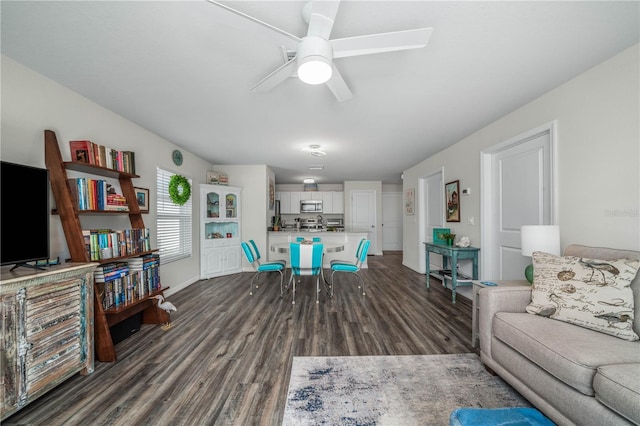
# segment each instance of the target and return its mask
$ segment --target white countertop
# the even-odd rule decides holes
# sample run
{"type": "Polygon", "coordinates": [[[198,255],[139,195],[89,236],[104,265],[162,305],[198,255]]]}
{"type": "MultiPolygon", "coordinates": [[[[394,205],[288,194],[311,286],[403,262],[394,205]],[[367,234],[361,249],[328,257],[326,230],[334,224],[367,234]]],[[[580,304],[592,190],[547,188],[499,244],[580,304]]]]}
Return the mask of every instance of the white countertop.
{"type": "Polygon", "coordinates": [[[324,235],[347,234],[357,233],[361,234],[363,233],[367,233],[370,231],[362,230],[346,230],[344,231],[333,231],[301,230],[294,230],[272,231],[268,231],[269,234],[297,235],[324,235]]]}

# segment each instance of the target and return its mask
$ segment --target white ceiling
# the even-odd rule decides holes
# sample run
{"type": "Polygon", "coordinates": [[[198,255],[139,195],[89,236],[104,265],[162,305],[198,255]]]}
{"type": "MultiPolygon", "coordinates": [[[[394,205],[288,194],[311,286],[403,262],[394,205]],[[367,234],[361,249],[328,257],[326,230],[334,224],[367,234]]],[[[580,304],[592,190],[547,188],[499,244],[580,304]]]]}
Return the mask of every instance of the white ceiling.
{"type": "MultiPolygon", "coordinates": [[[[303,177],[315,177],[317,183],[341,183],[346,180],[379,180],[385,183],[399,183],[401,172],[628,47],[640,41],[640,1],[507,2],[453,1],[343,1],[339,8],[331,39],[423,27],[434,27],[428,47],[421,49],[338,59],[334,61],[355,97],[340,104],[325,85],[308,86],[293,77],[266,93],[248,92],[250,87],[283,63],[281,48],[259,34],[229,27],[221,17],[220,8],[205,1],[45,1],[1,1],[1,52],[214,164],[267,164],[275,170],[277,183],[301,183],[303,177]],[[329,155],[320,159],[300,152],[308,144],[321,144],[329,155]],[[307,171],[310,164],[325,164],[323,172],[307,171]]],[[[306,35],[306,24],[301,17],[302,1],[223,1],[227,5],[298,36],[306,35]]]]}

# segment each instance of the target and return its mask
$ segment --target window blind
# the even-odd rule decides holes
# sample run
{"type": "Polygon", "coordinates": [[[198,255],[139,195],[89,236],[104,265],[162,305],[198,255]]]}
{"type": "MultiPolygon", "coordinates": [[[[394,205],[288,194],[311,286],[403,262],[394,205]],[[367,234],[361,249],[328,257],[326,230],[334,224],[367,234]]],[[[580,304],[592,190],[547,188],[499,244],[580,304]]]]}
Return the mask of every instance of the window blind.
{"type": "MultiPolygon", "coordinates": [[[[170,180],[176,173],[157,168],[157,189],[156,193],[157,205],[157,237],[159,252],[163,264],[190,257],[192,253],[192,208],[193,190],[190,198],[184,205],[180,206],[173,203],[168,194],[168,188],[170,180]]],[[[191,185],[193,180],[188,179],[191,185]]]]}

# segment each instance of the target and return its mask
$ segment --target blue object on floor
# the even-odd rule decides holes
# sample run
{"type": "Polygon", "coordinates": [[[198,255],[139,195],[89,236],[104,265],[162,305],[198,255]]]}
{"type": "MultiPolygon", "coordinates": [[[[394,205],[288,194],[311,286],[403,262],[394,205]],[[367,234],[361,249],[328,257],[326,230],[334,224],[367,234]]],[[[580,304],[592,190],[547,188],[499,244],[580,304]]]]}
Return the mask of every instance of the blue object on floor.
{"type": "Polygon", "coordinates": [[[477,408],[460,408],[453,411],[450,416],[450,426],[516,426],[555,426],[555,424],[540,412],[534,408],[516,407],[518,408],[499,408],[495,409],[477,408]]]}

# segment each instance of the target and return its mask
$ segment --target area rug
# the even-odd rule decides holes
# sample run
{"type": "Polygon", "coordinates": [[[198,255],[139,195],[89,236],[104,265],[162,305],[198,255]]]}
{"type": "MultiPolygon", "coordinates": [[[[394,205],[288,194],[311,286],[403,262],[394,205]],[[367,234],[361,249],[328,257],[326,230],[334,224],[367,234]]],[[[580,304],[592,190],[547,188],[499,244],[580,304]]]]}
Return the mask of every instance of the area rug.
{"type": "Polygon", "coordinates": [[[456,408],[465,407],[495,408],[502,407],[532,407],[529,403],[499,377],[491,375],[484,369],[477,354],[459,354],[453,355],[320,357],[294,357],[282,425],[448,425],[450,415],[456,408]]]}

